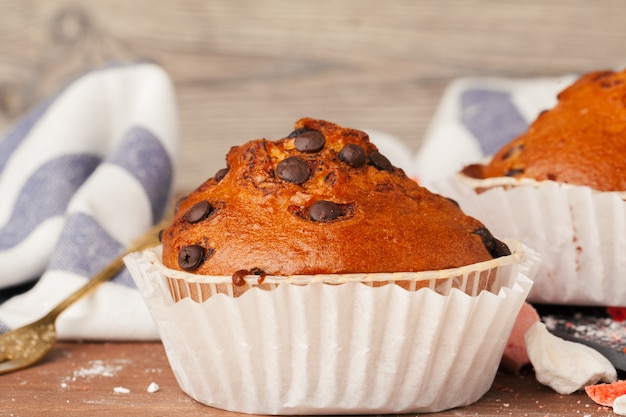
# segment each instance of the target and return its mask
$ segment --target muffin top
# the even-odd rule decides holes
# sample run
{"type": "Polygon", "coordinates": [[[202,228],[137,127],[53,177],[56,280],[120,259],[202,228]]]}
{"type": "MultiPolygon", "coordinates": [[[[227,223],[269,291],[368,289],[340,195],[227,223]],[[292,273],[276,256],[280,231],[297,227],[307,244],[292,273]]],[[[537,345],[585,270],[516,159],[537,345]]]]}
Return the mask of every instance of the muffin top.
{"type": "Polygon", "coordinates": [[[502,177],[530,178],[537,180],[548,180],[590,187],[600,191],[626,191],[626,72],[599,71],[586,74],[560,93],[556,107],[541,113],[525,132],[501,148],[486,165],[471,165],[462,170],[466,175],[477,178],[502,177]]]}
{"type": "Polygon", "coordinates": [[[421,187],[380,153],[366,133],[321,120],[305,118],[295,123],[295,130],[285,138],[274,140],[258,139],[230,149],[226,158],[226,167],[178,202],[173,222],[162,233],[163,262],[167,267],[203,275],[236,275],[244,271],[252,274],[286,275],[332,273],[412,272],[460,267],[510,254],[508,247],[494,237],[481,222],[464,214],[455,202],[421,187]]]}

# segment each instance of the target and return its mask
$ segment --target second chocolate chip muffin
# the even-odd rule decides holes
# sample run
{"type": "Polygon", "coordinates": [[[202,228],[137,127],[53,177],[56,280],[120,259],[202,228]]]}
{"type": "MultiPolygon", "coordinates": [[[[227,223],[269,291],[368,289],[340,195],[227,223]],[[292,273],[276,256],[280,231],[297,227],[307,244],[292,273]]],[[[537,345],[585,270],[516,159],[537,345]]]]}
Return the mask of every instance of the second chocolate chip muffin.
{"type": "Polygon", "coordinates": [[[205,182],[180,202],[173,223],[162,233],[163,262],[167,267],[203,275],[231,275],[235,278],[238,274],[277,275],[364,273],[404,271],[409,272],[445,269],[473,264],[510,254],[508,246],[493,237],[481,222],[464,214],[453,201],[430,192],[406,176],[402,170],[393,166],[370,141],[366,133],[324,121],[306,118],[298,121],[293,132],[285,138],[274,141],[259,139],[231,149],[227,156],[227,167],[205,182]]]}
{"type": "Polygon", "coordinates": [[[598,191],[626,191],[626,69],[619,72],[607,71],[596,71],[585,74],[558,94],[558,102],[554,108],[545,111],[536,118],[525,132],[506,144],[485,164],[476,164],[465,167],[463,173],[469,177],[478,179],[506,177],[520,179],[548,180],[560,183],[589,187],[598,191]]]}

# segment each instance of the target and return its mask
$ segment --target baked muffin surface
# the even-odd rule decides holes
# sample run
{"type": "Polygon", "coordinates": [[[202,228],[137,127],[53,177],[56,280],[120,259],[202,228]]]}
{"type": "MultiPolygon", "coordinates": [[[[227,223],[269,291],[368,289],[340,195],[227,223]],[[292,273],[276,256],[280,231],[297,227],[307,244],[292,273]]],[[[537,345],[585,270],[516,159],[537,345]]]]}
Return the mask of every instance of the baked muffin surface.
{"type": "Polygon", "coordinates": [[[465,175],[477,178],[503,177],[530,178],[541,181],[546,180],[585,186],[601,191],[626,191],[626,72],[597,71],[584,75],[558,95],[558,102],[555,107],[540,114],[526,132],[505,145],[496,153],[488,164],[467,166],[464,170],[465,175]]]}
{"type": "Polygon", "coordinates": [[[163,262],[168,267],[204,275],[232,275],[242,270],[257,274],[283,275],[333,273],[361,273],[438,270],[473,264],[510,253],[506,245],[493,237],[481,222],[464,214],[453,201],[430,192],[406,176],[402,170],[393,166],[377,149],[364,132],[345,128],[326,121],[304,118],[296,123],[294,132],[285,138],[274,141],[259,139],[231,149],[227,156],[227,167],[205,182],[180,202],[173,222],[162,234],[163,262]]]}

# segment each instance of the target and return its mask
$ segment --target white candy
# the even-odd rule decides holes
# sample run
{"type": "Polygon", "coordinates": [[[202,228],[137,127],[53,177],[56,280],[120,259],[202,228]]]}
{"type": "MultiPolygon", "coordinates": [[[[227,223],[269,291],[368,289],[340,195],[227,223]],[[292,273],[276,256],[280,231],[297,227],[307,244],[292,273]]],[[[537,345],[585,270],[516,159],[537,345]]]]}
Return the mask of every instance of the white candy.
{"type": "Polygon", "coordinates": [[[119,394],[126,394],[130,393],[130,389],[120,386],[116,387],[114,387],[114,393],[119,394]]]}
{"type": "Polygon", "coordinates": [[[626,416],[626,395],[623,395],[618,397],[614,400],[613,407],[613,411],[614,413],[619,415],[626,416]]]}
{"type": "Polygon", "coordinates": [[[617,378],[617,373],[611,362],[594,349],[582,344],[564,340],[550,333],[544,323],[539,322],[532,325],[525,335],[525,341],[530,361],[534,367],[537,380],[541,383],[550,387],[560,394],[570,394],[587,386],[600,382],[614,382],[617,378]]]}

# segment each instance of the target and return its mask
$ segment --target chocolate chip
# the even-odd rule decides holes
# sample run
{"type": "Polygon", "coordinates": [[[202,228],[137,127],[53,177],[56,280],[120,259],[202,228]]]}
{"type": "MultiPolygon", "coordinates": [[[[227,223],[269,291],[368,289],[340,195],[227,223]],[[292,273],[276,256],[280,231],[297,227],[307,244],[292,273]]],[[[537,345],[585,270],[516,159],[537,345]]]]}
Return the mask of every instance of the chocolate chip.
{"type": "Polygon", "coordinates": [[[461,171],[463,174],[469,177],[474,178],[483,178],[483,165],[479,164],[472,164],[465,166],[461,171]]]}
{"type": "Polygon", "coordinates": [[[604,78],[610,77],[614,73],[611,71],[600,71],[594,75],[593,80],[595,81],[600,80],[604,78]]]}
{"type": "Polygon", "coordinates": [[[510,148],[501,156],[501,160],[505,160],[516,154],[520,152],[524,149],[524,146],[525,145],[521,144],[510,148]]]}
{"type": "Polygon", "coordinates": [[[217,182],[220,182],[226,175],[229,171],[229,168],[223,168],[218,171],[217,172],[214,177],[217,182]]]}
{"type": "Polygon", "coordinates": [[[613,87],[613,82],[604,80],[600,82],[600,86],[605,89],[609,89],[609,88],[613,87]]]}
{"type": "Polygon", "coordinates": [[[320,131],[311,130],[300,134],[297,136],[295,138],[294,144],[296,149],[301,152],[312,153],[320,151],[324,147],[325,143],[325,137],[320,131]]]}
{"type": "Polygon", "coordinates": [[[335,171],[330,171],[324,178],[324,183],[328,184],[330,186],[334,186],[337,182],[338,178],[337,177],[337,172],[335,171]]]}
{"type": "Polygon", "coordinates": [[[205,200],[203,200],[193,205],[186,213],[185,217],[188,223],[196,223],[204,219],[212,212],[213,208],[209,202],[205,200]]]}
{"type": "Polygon", "coordinates": [[[267,275],[267,273],[262,269],[258,267],[254,267],[249,271],[254,275],[267,275]]]}
{"type": "Polygon", "coordinates": [[[281,161],[276,168],[276,174],[285,181],[298,184],[305,182],[311,174],[311,169],[308,163],[304,160],[295,156],[291,156],[281,161]]]}
{"type": "Polygon", "coordinates": [[[471,233],[478,235],[481,239],[485,247],[492,257],[497,258],[503,256],[507,256],[511,254],[510,250],[506,244],[495,238],[487,228],[482,227],[475,230],[471,233]]]}
{"type": "Polygon", "coordinates": [[[366,163],[366,155],[364,149],[360,145],[354,144],[349,144],[344,146],[338,155],[339,159],[343,162],[352,167],[359,167],[366,163]]]}
{"type": "Polygon", "coordinates": [[[504,174],[504,176],[510,177],[522,174],[524,173],[524,169],[520,168],[514,168],[507,170],[504,174]]]}
{"type": "Polygon", "coordinates": [[[235,272],[232,276],[232,281],[233,285],[238,286],[242,286],[246,284],[245,276],[252,275],[251,271],[243,269],[235,272]]]}
{"type": "Polygon", "coordinates": [[[379,170],[393,171],[393,166],[389,160],[383,155],[380,152],[376,151],[369,154],[369,160],[372,165],[379,170]]]}
{"type": "Polygon", "coordinates": [[[495,246],[495,248],[492,253],[492,256],[497,257],[512,255],[509,247],[503,242],[499,240],[494,238],[495,246]]]}
{"type": "Polygon", "coordinates": [[[164,231],[162,228],[160,231],[159,229],[158,236],[158,241],[161,242],[162,242],[162,239],[164,231]]]}
{"type": "Polygon", "coordinates": [[[306,127],[302,127],[291,132],[287,137],[290,138],[294,138],[310,130],[310,129],[306,127]]]}
{"type": "Polygon", "coordinates": [[[233,285],[237,286],[241,286],[246,285],[245,277],[248,276],[254,275],[258,276],[257,283],[259,285],[263,284],[268,274],[260,268],[255,267],[250,270],[242,269],[235,272],[232,276],[232,281],[233,285]]]}
{"type": "Polygon", "coordinates": [[[311,220],[321,222],[331,221],[336,219],[340,213],[340,207],[335,203],[330,201],[322,200],[318,200],[312,204],[309,208],[309,216],[311,220]]]}
{"type": "Polygon", "coordinates": [[[179,265],[183,270],[188,271],[195,269],[203,262],[204,258],[204,247],[197,245],[189,245],[181,248],[178,257],[178,261],[179,265]]]}
{"type": "Polygon", "coordinates": [[[460,209],[460,207],[459,203],[455,200],[451,198],[447,197],[445,197],[445,198],[457,207],[459,207],[460,209]]]}

